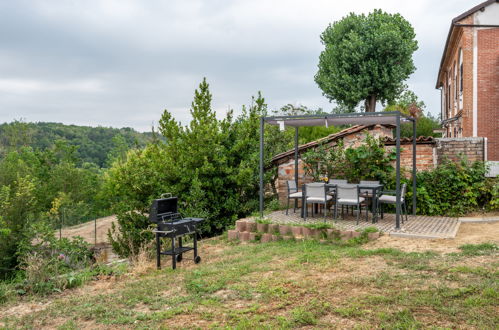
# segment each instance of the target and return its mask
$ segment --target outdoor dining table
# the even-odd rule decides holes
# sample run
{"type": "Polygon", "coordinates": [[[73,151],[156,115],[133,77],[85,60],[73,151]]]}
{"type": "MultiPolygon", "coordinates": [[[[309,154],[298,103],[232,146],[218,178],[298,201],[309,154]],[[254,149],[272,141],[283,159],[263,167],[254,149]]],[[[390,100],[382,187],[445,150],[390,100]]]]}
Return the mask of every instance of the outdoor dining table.
{"type": "MultiPolygon", "coordinates": [[[[359,190],[371,190],[371,196],[367,195],[362,197],[372,198],[371,208],[372,214],[372,223],[377,223],[377,207],[379,195],[383,188],[383,184],[352,184],[348,183],[347,185],[353,185],[358,186],[359,190]]],[[[306,207],[305,184],[302,184],[302,192],[304,192],[302,195],[302,204],[301,217],[304,218],[304,208],[306,207]]],[[[338,184],[332,184],[326,183],[325,186],[329,191],[336,190],[338,184]]]]}

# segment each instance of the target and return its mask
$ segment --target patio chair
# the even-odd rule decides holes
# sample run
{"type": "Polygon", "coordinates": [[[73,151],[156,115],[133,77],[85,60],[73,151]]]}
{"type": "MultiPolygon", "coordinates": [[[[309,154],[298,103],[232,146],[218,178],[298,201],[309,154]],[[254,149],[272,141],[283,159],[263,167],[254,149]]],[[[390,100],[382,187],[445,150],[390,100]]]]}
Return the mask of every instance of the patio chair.
{"type": "Polygon", "coordinates": [[[305,221],[308,214],[308,204],[312,204],[312,217],[314,214],[314,204],[320,204],[324,205],[324,220],[327,213],[327,206],[328,202],[332,201],[333,197],[327,194],[326,187],[324,183],[310,183],[305,185],[305,200],[304,219],[305,221]]]}
{"type": "MultiPolygon", "coordinates": [[[[373,197],[373,193],[372,195],[373,190],[369,189],[362,189],[361,187],[360,191],[360,195],[365,198],[366,198],[366,204],[369,204],[366,206],[372,205],[371,203],[375,202],[374,201],[372,197],[373,197]]],[[[361,180],[359,184],[360,185],[379,185],[380,183],[380,181],[373,181],[365,180],[361,180]]],[[[376,194],[379,198],[381,192],[378,189],[376,194]]],[[[374,213],[373,215],[373,220],[374,218],[374,213]]]]}
{"type": "MultiPolygon", "coordinates": [[[[337,185],[341,184],[344,185],[348,184],[347,180],[341,179],[330,179],[328,183],[331,184],[337,185]]],[[[332,189],[332,192],[330,189],[329,194],[335,197],[336,189],[332,189]]]]}
{"type": "MultiPolygon", "coordinates": [[[[383,191],[381,195],[378,199],[379,204],[386,204],[396,205],[396,191],[391,190],[389,191],[383,191]]],[[[408,215],[405,195],[406,193],[407,186],[404,182],[401,187],[401,195],[400,199],[401,203],[401,209],[403,215],[405,212],[406,222],[408,219],[408,215]]],[[[383,219],[383,209],[382,205],[380,205],[381,218],[383,219]]],[[[404,218],[402,215],[402,223],[404,222],[404,218]]]]}
{"type": "MultiPolygon", "coordinates": [[[[361,180],[359,184],[362,185],[362,184],[369,185],[379,185],[380,183],[380,181],[375,181],[361,180]]],[[[369,189],[361,189],[360,193],[362,194],[360,195],[371,197],[372,194],[370,193],[373,192],[369,189]]]]}
{"type": "MultiPolygon", "coordinates": [[[[362,206],[366,206],[366,221],[368,220],[367,205],[365,202],[365,198],[360,196],[360,190],[358,185],[338,185],[337,190],[335,208],[334,214],[335,220],[337,217],[337,207],[341,205],[342,206],[346,205],[347,206],[356,206],[357,210],[357,226],[359,222],[360,213],[361,215],[362,206]]],[[[343,218],[343,211],[342,216],[343,218]]]]}
{"type": "Polygon", "coordinates": [[[298,190],[296,183],[296,181],[292,180],[288,180],[286,181],[287,187],[287,204],[286,215],[288,215],[289,205],[291,199],[294,199],[295,201],[293,209],[295,214],[296,210],[297,200],[302,198],[303,196],[303,192],[299,191],[298,190]]]}

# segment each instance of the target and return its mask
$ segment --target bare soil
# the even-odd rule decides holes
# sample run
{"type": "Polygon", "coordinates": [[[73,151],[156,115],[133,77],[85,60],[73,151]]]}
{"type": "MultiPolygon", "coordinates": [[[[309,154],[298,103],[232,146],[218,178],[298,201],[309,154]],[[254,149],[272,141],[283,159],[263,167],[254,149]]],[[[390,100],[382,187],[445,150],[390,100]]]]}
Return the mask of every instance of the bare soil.
{"type": "MultiPolygon", "coordinates": [[[[87,242],[91,244],[95,244],[95,225],[94,221],[90,221],[71,227],[63,228],[62,233],[62,237],[70,238],[74,236],[80,236],[87,242]]],[[[107,235],[108,231],[111,227],[112,223],[117,221],[116,216],[112,215],[107,217],[100,218],[96,220],[97,232],[97,245],[101,246],[109,244],[107,235]]]]}
{"type": "Polygon", "coordinates": [[[421,252],[431,250],[438,252],[447,253],[459,251],[459,246],[466,244],[477,244],[487,242],[499,243],[499,222],[493,222],[489,223],[461,223],[456,237],[452,239],[422,239],[406,238],[392,237],[385,235],[374,241],[369,243],[364,247],[372,249],[389,247],[399,249],[406,252],[421,252]]]}

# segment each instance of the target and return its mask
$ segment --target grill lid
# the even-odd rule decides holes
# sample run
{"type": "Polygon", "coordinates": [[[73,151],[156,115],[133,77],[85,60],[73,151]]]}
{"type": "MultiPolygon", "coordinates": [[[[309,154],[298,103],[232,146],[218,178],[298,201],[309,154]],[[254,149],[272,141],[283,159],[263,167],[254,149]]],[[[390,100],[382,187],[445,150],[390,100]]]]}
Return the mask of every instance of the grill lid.
{"type": "Polygon", "coordinates": [[[178,197],[169,197],[167,198],[163,198],[157,199],[152,202],[149,214],[149,220],[154,223],[165,220],[172,219],[175,217],[178,217],[178,197]]]}

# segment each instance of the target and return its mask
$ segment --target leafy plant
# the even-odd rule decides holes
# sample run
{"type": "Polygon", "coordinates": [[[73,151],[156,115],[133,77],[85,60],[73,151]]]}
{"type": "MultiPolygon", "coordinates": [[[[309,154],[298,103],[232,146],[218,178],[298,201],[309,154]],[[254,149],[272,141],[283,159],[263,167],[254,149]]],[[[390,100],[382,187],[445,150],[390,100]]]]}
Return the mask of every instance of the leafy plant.
{"type": "Polygon", "coordinates": [[[369,134],[366,134],[365,143],[358,147],[350,147],[345,149],[342,140],[330,147],[319,145],[316,149],[308,151],[302,155],[302,159],[305,165],[306,174],[312,176],[315,181],[319,181],[323,177],[334,178],[338,179],[345,178],[350,182],[355,182],[361,180],[378,180],[385,184],[391,180],[391,174],[393,170],[392,162],[396,159],[396,154],[394,150],[388,151],[384,148],[383,142],[369,134]]]}
{"type": "MultiPolygon", "coordinates": [[[[485,207],[490,203],[490,191],[487,187],[485,178],[486,166],[483,162],[478,162],[469,163],[464,159],[459,162],[444,161],[435,168],[427,171],[422,171],[417,173],[417,214],[457,216],[485,207]]],[[[409,210],[412,206],[412,189],[408,189],[406,197],[409,210]]]]}

